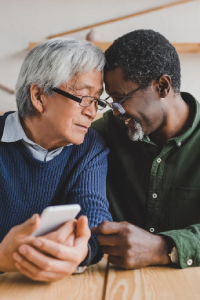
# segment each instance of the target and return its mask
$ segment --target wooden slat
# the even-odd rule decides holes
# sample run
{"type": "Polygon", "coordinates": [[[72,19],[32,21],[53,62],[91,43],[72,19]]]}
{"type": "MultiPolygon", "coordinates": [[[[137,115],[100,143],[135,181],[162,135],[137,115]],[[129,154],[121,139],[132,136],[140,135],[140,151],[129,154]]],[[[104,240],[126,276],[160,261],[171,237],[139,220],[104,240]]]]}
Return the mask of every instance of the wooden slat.
{"type": "Polygon", "coordinates": [[[176,49],[178,53],[200,53],[200,43],[172,43],[173,45],[176,49]]]}
{"type": "Polygon", "coordinates": [[[91,266],[84,273],[70,276],[65,278],[64,279],[54,283],[45,283],[35,282],[27,278],[19,273],[6,273],[0,276],[0,299],[3,300],[69,300],[90,300],[88,299],[102,300],[104,296],[105,292],[105,282],[106,266],[107,260],[103,259],[99,264],[91,266]]]}
{"type": "Polygon", "coordinates": [[[88,29],[103,25],[109,24],[114,22],[124,20],[130,18],[131,18],[145,14],[167,8],[193,1],[195,0],[184,0],[182,1],[178,1],[171,3],[163,5],[149,9],[138,12],[124,16],[101,22],[78,28],[73,30],[67,31],[57,34],[51,35],[47,37],[49,39],[58,37],[77,32],[88,29]]]}
{"type": "Polygon", "coordinates": [[[0,89],[1,89],[11,94],[14,94],[15,93],[14,89],[13,89],[8,86],[4,84],[0,83],[0,89]]]}
{"type": "Polygon", "coordinates": [[[199,300],[200,294],[200,268],[176,269],[171,268],[167,267],[150,267],[132,271],[118,270],[112,266],[110,266],[108,275],[106,293],[105,300],[152,300],[175,300],[179,299],[184,300],[199,300]]]}
{"type": "MultiPolygon", "coordinates": [[[[200,53],[200,43],[172,43],[172,44],[176,49],[178,53],[200,53]]],[[[105,52],[105,50],[109,48],[109,46],[113,43],[109,42],[93,42],[94,44],[100,48],[105,52]]],[[[29,43],[29,50],[30,50],[39,43],[34,42],[36,43],[29,43]]]]}
{"type": "Polygon", "coordinates": [[[30,42],[29,44],[29,48],[28,49],[30,50],[40,43],[41,42],[30,42]]]}
{"type": "MultiPolygon", "coordinates": [[[[200,53],[200,43],[172,43],[172,44],[176,49],[178,53],[200,53]]],[[[101,48],[104,52],[109,48],[112,43],[110,42],[93,42],[97,47],[101,48]]]]}

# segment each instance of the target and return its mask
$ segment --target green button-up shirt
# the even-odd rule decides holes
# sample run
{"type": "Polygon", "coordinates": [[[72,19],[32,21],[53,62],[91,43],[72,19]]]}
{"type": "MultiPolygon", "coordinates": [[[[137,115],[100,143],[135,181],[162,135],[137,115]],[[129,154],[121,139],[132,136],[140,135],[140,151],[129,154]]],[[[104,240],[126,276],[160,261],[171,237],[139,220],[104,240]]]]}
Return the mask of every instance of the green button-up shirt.
{"type": "Polygon", "coordinates": [[[126,221],[145,229],[155,234],[162,234],[168,236],[174,240],[179,253],[180,266],[183,268],[200,265],[200,105],[189,93],[182,93],[181,96],[187,104],[195,107],[195,116],[191,127],[183,134],[167,141],[161,152],[157,146],[146,136],[142,141],[134,142],[130,140],[127,134],[127,128],[121,120],[113,115],[111,111],[105,112],[102,118],[93,123],[92,127],[98,131],[102,136],[110,149],[108,160],[107,191],[107,196],[110,203],[110,210],[115,221],[126,221]]]}

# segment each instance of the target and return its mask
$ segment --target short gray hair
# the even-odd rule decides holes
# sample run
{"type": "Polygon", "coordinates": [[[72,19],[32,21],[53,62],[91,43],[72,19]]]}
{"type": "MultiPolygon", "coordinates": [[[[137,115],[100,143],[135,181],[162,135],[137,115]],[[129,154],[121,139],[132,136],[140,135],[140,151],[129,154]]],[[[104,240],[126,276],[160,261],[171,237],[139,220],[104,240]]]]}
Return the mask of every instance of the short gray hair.
{"type": "Polygon", "coordinates": [[[52,88],[57,87],[62,84],[81,73],[88,72],[92,70],[99,71],[103,71],[105,63],[105,58],[102,50],[97,47],[93,44],[84,40],[80,40],[68,38],[56,38],[41,43],[34,47],[27,55],[22,65],[16,86],[16,99],[19,115],[24,119],[28,116],[34,116],[35,110],[30,99],[30,90],[31,84],[37,84],[47,96],[51,97],[53,95],[52,88]]]}

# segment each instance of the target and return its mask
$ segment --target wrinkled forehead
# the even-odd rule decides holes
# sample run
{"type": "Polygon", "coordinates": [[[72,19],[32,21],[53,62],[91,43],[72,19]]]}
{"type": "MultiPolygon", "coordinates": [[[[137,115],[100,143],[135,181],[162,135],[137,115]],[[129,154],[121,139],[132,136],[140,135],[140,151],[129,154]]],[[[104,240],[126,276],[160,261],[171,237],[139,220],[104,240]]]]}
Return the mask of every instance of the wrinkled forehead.
{"type": "Polygon", "coordinates": [[[85,73],[81,73],[72,78],[62,85],[62,87],[66,87],[76,91],[82,90],[86,90],[97,93],[100,92],[102,93],[103,89],[103,82],[102,73],[101,71],[97,72],[93,71],[92,71],[85,73]]]}
{"type": "Polygon", "coordinates": [[[125,95],[138,87],[138,84],[132,81],[127,81],[124,79],[124,75],[122,69],[120,68],[115,68],[115,69],[108,71],[105,73],[104,78],[106,92],[111,96],[115,94],[125,95]]]}

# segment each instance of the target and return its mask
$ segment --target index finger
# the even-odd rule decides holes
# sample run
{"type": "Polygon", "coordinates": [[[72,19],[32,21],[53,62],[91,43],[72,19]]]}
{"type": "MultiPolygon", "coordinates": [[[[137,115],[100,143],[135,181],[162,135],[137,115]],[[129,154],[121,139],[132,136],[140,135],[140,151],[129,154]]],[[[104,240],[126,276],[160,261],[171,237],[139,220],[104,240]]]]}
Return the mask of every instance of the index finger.
{"type": "Polygon", "coordinates": [[[72,233],[74,233],[77,220],[73,219],[75,220],[70,220],[65,223],[58,229],[57,230],[50,233],[44,236],[43,237],[47,239],[52,240],[56,242],[61,244],[65,243],[65,242],[69,237],[72,233]]]}
{"type": "Polygon", "coordinates": [[[99,235],[101,234],[108,235],[113,234],[117,234],[120,230],[120,223],[115,222],[111,222],[105,221],[103,222],[97,226],[92,228],[91,230],[93,234],[99,235]]]}

